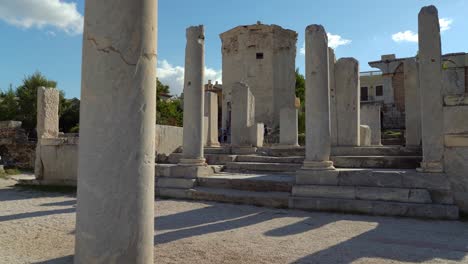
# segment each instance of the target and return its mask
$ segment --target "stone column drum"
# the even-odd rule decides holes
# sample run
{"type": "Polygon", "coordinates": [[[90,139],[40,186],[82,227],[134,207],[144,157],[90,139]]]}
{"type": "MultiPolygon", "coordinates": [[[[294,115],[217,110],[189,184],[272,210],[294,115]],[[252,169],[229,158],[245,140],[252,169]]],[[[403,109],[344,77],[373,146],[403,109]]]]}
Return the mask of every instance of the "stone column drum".
{"type": "Polygon", "coordinates": [[[76,264],[102,263],[129,263],[144,264],[153,263],[154,239],[154,197],[156,98],[157,0],[87,0],[85,6],[85,15],[83,39],[82,83],[81,94],[77,210],[75,255],[74,260],[76,264]]]}
{"type": "Polygon", "coordinates": [[[329,47],[328,49],[329,53],[329,87],[330,92],[329,96],[330,100],[329,104],[330,106],[330,118],[331,140],[331,145],[335,147],[338,143],[337,126],[336,99],[336,95],[335,74],[335,69],[336,57],[333,49],[329,47]]]}
{"type": "Polygon", "coordinates": [[[281,109],[280,114],[280,142],[279,147],[299,147],[298,138],[298,109],[295,107],[286,107],[281,109]]]}
{"type": "Polygon", "coordinates": [[[183,157],[180,161],[179,165],[205,165],[203,137],[204,115],[204,87],[203,83],[204,69],[204,26],[200,25],[187,28],[186,33],[187,41],[185,55],[184,97],[183,144],[183,157]]]}
{"type": "Polygon", "coordinates": [[[329,101],[329,83],[328,64],[329,60],[328,55],[328,39],[324,28],[320,25],[309,25],[306,30],[306,89],[305,93],[306,113],[306,155],[303,167],[303,170],[334,170],[333,163],[330,159],[331,145],[329,101]]]}
{"type": "Polygon", "coordinates": [[[215,92],[205,91],[205,116],[209,120],[206,122],[207,130],[207,138],[206,147],[221,147],[218,138],[218,96],[215,92]]]}
{"type": "Polygon", "coordinates": [[[336,133],[338,146],[360,146],[360,91],[359,68],[359,64],[357,60],[353,58],[340,58],[335,65],[336,96],[335,101],[336,105],[335,109],[337,117],[336,133]]]}
{"type": "Polygon", "coordinates": [[[41,139],[46,138],[57,138],[59,133],[59,90],[52,88],[38,87],[37,92],[37,138],[38,140],[36,148],[36,153],[34,173],[37,180],[43,179],[43,167],[41,159],[41,139]]]}
{"type": "Polygon", "coordinates": [[[421,96],[419,90],[419,81],[418,64],[414,58],[405,60],[404,65],[404,76],[405,98],[405,117],[406,129],[405,133],[406,143],[406,147],[419,147],[421,143],[421,107],[420,100],[421,96]]]}
{"type": "Polygon", "coordinates": [[[419,36],[419,71],[420,85],[421,107],[421,122],[422,136],[423,158],[419,171],[426,172],[443,172],[444,135],[443,126],[443,109],[442,86],[441,46],[440,31],[438,13],[437,9],[433,6],[422,7],[418,18],[419,36]]]}

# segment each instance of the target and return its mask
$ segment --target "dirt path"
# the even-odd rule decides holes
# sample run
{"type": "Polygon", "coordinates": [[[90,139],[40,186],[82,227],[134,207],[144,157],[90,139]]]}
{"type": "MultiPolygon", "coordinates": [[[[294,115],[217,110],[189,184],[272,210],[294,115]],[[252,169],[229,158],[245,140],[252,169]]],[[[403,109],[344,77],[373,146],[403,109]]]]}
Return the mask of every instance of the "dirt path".
{"type": "MultiPolygon", "coordinates": [[[[155,202],[156,222],[155,249],[155,263],[354,263],[468,263],[468,222],[431,221],[397,218],[345,215],[270,209],[250,206],[168,200],[159,200],[155,202]]],[[[75,207],[76,201],[74,195],[26,190],[10,187],[15,181],[0,180],[0,263],[72,263],[74,242],[75,207]]]]}

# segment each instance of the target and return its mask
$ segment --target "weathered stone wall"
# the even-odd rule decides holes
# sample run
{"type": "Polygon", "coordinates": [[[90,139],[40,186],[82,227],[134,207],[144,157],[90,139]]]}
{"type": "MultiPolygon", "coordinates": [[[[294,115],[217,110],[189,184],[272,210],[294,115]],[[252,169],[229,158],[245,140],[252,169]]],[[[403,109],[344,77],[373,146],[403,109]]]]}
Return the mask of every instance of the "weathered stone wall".
{"type": "Polygon", "coordinates": [[[40,150],[41,161],[43,166],[44,184],[53,184],[76,185],[78,160],[78,143],[79,139],[76,137],[68,137],[64,138],[44,138],[40,140],[41,145],[40,150]]]}
{"type": "MultiPolygon", "coordinates": [[[[360,124],[363,125],[369,126],[371,133],[371,145],[381,145],[381,105],[378,103],[361,103],[360,108],[360,124]]],[[[363,146],[363,142],[361,142],[361,146],[363,146]]],[[[363,139],[363,136],[360,137],[363,139]]]]}
{"type": "Polygon", "coordinates": [[[222,127],[226,129],[229,125],[229,108],[233,84],[237,82],[242,82],[248,85],[257,101],[255,112],[257,121],[262,122],[273,128],[279,125],[280,110],[285,107],[293,107],[295,100],[295,65],[297,33],[293,31],[284,29],[275,25],[256,24],[247,26],[239,26],[220,35],[222,41],[223,69],[223,84],[222,127]]]}
{"type": "Polygon", "coordinates": [[[34,163],[36,142],[29,141],[25,131],[21,127],[21,122],[15,121],[4,121],[0,123],[0,149],[1,163],[6,166],[10,167],[14,167],[22,169],[34,169],[34,163]]]}
{"type": "Polygon", "coordinates": [[[156,155],[162,154],[167,155],[171,154],[177,149],[182,146],[183,142],[183,128],[181,127],[170,126],[160,125],[156,125],[155,140],[156,151],[157,151],[156,155]]]}
{"type": "Polygon", "coordinates": [[[445,146],[444,159],[445,171],[449,176],[457,205],[458,205],[463,213],[468,214],[468,158],[468,98],[464,95],[456,95],[454,96],[446,96],[444,100],[444,120],[445,146]]]}

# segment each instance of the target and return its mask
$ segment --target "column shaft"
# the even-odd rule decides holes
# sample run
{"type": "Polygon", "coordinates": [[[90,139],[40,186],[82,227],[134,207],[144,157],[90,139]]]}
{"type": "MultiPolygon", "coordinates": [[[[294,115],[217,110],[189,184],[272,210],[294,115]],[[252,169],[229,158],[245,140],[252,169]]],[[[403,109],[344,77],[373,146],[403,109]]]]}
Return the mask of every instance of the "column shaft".
{"type": "Polygon", "coordinates": [[[203,83],[204,69],[204,26],[195,26],[187,28],[186,34],[187,40],[185,58],[184,96],[184,118],[183,123],[184,127],[183,138],[183,158],[180,163],[193,165],[205,163],[203,151],[203,141],[204,99],[204,87],[203,83]]]}
{"type": "Polygon", "coordinates": [[[154,203],[156,86],[157,0],[86,0],[83,40],[82,83],[81,93],[77,209],[75,256],[75,264],[102,263],[131,263],[142,264],[153,263],[154,219],[154,203]]]}
{"type": "Polygon", "coordinates": [[[443,168],[442,159],[443,159],[444,147],[443,137],[444,133],[443,128],[443,109],[442,86],[441,46],[439,21],[437,9],[433,6],[429,6],[421,9],[418,19],[419,35],[419,71],[420,85],[421,107],[421,125],[423,153],[423,161],[421,164],[421,170],[427,172],[442,172],[443,168]]]}
{"type": "Polygon", "coordinates": [[[327,168],[333,168],[332,163],[329,159],[331,146],[330,124],[329,101],[328,46],[328,42],[326,33],[323,27],[319,25],[312,25],[307,27],[306,32],[306,89],[305,93],[306,113],[306,155],[304,167],[318,168],[322,169],[327,168]]]}

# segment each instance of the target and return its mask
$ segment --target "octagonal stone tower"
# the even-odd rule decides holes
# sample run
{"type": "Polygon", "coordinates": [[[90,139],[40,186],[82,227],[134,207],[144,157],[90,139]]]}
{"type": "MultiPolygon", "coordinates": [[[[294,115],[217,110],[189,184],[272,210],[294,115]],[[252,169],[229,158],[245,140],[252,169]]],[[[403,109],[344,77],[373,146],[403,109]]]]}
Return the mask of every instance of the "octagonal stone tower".
{"type": "Polygon", "coordinates": [[[222,128],[230,128],[231,98],[232,88],[235,82],[243,82],[249,86],[256,101],[255,114],[255,120],[273,128],[279,126],[280,112],[282,108],[294,108],[295,102],[295,66],[297,35],[296,31],[288,30],[276,25],[265,25],[258,23],[254,25],[239,26],[221,34],[222,45],[223,75],[222,79],[223,83],[222,128]]]}

